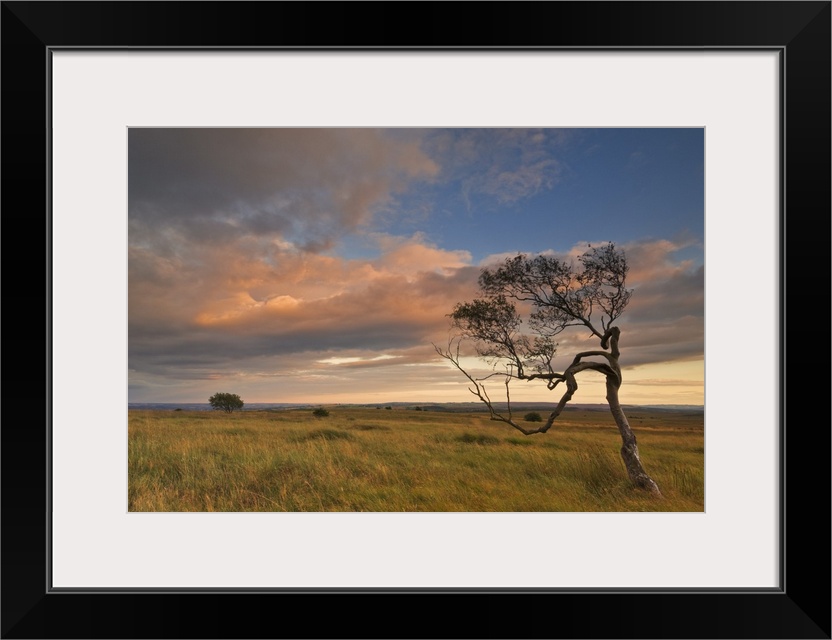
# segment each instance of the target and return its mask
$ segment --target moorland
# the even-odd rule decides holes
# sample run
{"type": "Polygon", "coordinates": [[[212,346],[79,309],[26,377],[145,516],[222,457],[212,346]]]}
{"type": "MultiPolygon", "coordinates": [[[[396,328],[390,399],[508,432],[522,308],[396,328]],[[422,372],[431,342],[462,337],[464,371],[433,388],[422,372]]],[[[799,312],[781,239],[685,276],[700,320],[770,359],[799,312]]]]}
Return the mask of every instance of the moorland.
{"type": "Polygon", "coordinates": [[[620,436],[608,412],[587,408],[567,408],[548,433],[526,436],[504,424],[489,420],[489,414],[464,407],[448,411],[441,407],[337,405],[328,407],[248,410],[232,412],[128,409],[128,509],[132,512],[344,512],[527,512],[704,511],[704,412],[630,406],[627,416],[637,437],[643,464],[662,490],[661,499],[632,487],[619,454],[620,436]]]}

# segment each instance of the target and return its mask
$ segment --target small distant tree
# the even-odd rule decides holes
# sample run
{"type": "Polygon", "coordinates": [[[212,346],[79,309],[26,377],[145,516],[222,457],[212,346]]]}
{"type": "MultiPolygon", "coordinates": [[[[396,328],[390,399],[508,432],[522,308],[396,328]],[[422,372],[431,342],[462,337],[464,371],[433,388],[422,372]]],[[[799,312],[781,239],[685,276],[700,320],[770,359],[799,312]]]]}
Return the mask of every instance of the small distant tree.
{"type": "Polygon", "coordinates": [[[323,408],[317,408],[312,411],[313,416],[318,417],[325,417],[329,416],[329,411],[323,408]]]}
{"type": "Polygon", "coordinates": [[[532,257],[521,254],[507,259],[500,267],[483,269],[479,279],[481,298],[457,304],[450,316],[453,326],[460,332],[449,341],[447,350],[435,346],[438,354],[452,363],[473,385],[468,389],[487,406],[492,420],[502,421],[527,435],[547,432],[578,389],[577,375],[586,371],[601,373],[606,379],[606,400],[622,441],[620,452],[629,476],[635,486],[660,496],[659,487],[643,468],[636,440],[619,400],[619,389],[622,383],[619,346],[620,328],[615,324],[629,302],[633,290],[626,289],[627,262],[625,254],[611,242],[601,247],[591,247],[574,262],[545,255],[532,257]],[[563,383],[565,390],[556,407],[541,426],[527,429],[512,417],[509,388],[512,381],[541,382],[551,391],[563,383]],[[598,340],[600,349],[580,351],[563,371],[556,371],[552,363],[557,350],[556,337],[571,326],[582,329],[598,340]],[[459,342],[468,338],[474,342],[477,354],[492,365],[493,373],[477,379],[462,367],[459,342]],[[486,389],[486,380],[502,379],[505,388],[507,411],[503,413],[497,410],[486,389]]]}
{"type": "Polygon", "coordinates": [[[542,417],[539,413],[535,412],[530,412],[525,414],[524,420],[528,422],[542,422],[542,417]]]}
{"type": "Polygon", "coordinates": [[[221,410],[225,412],[230,413],[235,410],[243,408],[244,404],[239,395],[228,393],[216,393],[209,398],[209,402],[213,409],[214,410],[221,410]]]}

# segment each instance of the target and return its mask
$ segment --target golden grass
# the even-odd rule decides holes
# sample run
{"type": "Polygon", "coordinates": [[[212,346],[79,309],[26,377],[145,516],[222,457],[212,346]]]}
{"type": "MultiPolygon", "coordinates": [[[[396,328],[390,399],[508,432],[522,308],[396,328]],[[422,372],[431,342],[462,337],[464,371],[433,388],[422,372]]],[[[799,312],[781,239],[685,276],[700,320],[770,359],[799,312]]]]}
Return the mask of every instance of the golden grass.
{"type": "Polygon", "coordinates": [[[129,511],[372,511],[377,512],[704,511],[704,445],[703,416],[638,410],[628,417],[638,438],[643,463],[664,493],[660,500],[632,488],[618,453],[620,439],[608,412],[575,410],[565,412],[549,433],[526,437],[502,423],[489,421],[486,414],[407,410],[382,411],[358,407],[329,407],[328,417],[314,417],[311,410],[253,411],[234,413],[129,410],[129,511]]]}

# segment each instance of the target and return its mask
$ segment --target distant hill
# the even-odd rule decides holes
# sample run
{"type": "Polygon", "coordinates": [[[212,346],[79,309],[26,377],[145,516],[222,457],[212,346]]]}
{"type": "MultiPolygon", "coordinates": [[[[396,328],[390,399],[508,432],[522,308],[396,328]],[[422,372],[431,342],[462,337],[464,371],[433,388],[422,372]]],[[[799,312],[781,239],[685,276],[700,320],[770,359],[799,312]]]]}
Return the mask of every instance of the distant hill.
{"type": "MultiPolygon", "coordinates": [[[[347,406],[370,407],[419,408],[424,411],[463,412],[487,412],[487,408],[479,402],[443,403],[397,402],[388,402],[384,403],[341,403],[334,405],[326,403],[246,403],[243,411],[270,411],[316,407],[321,406],[347,406]]],[[[212,410],[209,403],[128,403],[128,409],[160,410],[207,411],[212,410]]],[[[642,409],[654,411],[681,412],[704,412],[703,405],[622,405],[626,411],[642,409]]],[[[556,403],[546,402],[517,402],[512,404],[513,413],[529,411],[549,412],[554,409],[556,403]]],[[[610,411],[606,404],[576,404],[567,405],[565,412],[577,410],[588,411],[610,411]]],[[[497,411],[506,411],[506,403],[493,403],[497,411]]]]}
{"type": "MultiPolygon", "coordinates": [[[[182,403],[128,403],[128,409],[161,410],[171,410],[180,409],[184,411],[208,411],[213,409],[209,403],[190,403],[184,402],[182,403]]],[[[286,403],[245,403],[243,411],[285,409],[317,406],[319,405],[286,403]]]]}
{"type": "MultiPolygon", "coordinates": [[[[418,406],[427,411],[434,410],[454,412],[487,412],[487,408],[482,403],[476,402],[468,403],[390,403],[393,407],[399,404],[403,406],[418,406]]],[[[683,412],[704,412],[704,406],[700,405],[622,405],[625,410],[649,409],[653,411],[683,412]]],[[[514,402],[511,409],[515,413],[533,410],[544,412],[551,412],[555,407],[557,403],[547,402],[514,402]]],[[[609,412],[608,404],[588,404],[574,403],[566,406],[564,411],[594,411],[609,412]]],[[[506,403],[493,403],[496,411],[507,411],[506,403]]]]}

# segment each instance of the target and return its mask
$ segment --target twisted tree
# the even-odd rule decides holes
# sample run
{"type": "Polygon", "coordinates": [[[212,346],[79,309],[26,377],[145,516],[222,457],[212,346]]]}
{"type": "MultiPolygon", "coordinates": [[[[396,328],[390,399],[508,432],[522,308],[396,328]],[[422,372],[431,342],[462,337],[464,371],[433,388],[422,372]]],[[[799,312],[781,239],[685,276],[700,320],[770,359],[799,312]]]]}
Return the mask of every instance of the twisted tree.
{"type": "Polygon", "coordinates": [[[479,280],[481,297],[469,302],[457,304],[450,316],[453,326],[458,332],[443,349],[434,345],[438,354],[452,363],[474,385],[468,389],[488,407],[491,418],[508,424],[526,435],[547,432],[578,389],[576,375],[587,370],[600,373],[606,377],[606,399],[622,440],[621,455],[631,481],[638,487],[660,496],[659,488],[643,468],[635,436],[620,403],[619,391],[622,381],[619,344],[620,328],[614,324],[629,302],[632,292],[626,288],[627,262],[623,251],[609,243],[601,247],[591,247],[574,262],[543,255],[532,257],[521,255],[507,259],[500,267],[482,270],[479,280]],[[550,391],[563,382],[566,390],[544,424],[534,428],[523,427],[512,417],[510,384],[514,380],[544,382],[550,391]],[[600,349],[579,352],[562,372],[555,371],[552,362],[557,350],[556,337],[570,327],[580,327],[599,340],[600,349]],[[460,344],[463,339],[474,340],[477,354],[492,365],[492,373],[478,379],[461,366],[460,344]],[[486,389],[485,381],[499,377],[505,386],[506,414],[497,410],[486,389]],[[527,318],[518,309],[518,304],[528,313],[527,318]]]}

